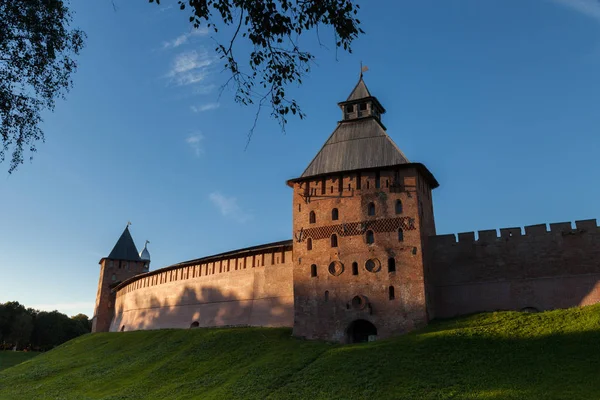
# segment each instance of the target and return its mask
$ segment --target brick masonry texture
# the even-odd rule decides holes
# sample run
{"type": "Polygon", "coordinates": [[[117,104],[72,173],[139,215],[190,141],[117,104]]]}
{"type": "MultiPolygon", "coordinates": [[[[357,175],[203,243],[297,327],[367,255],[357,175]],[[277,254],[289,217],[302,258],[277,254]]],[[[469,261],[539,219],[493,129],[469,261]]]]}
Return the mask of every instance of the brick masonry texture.
{"type": "MultiPolygon", "coordinates": [[[[385,169],[301,182],[294,185],[294,335],[307,338],[349,342],[348,328],[354,320],[370,321],[377,329],[377,336],[382,338],[407,332],[427,323],[422,245],[422,220],[418,206],[425,194],[419,191],[417,183],[421,178],[415,168],[397,170],[385,169]],[[380,266],[373,272],[366,269],[367,260],[376,260],[380,266]],[[337,247],[332,247],[331,236],[323,237],[322,232],[337,233],[337,247]],[[366,243],[368,230],[373,230],[373,244],[366,243]],[[390,258],[394,260],[394,272],[387,269],[390,258]],[[338,220],[332,220],[332,211],[335,207],[338,213],[338,220]],[[374,215],[369,215],[369,203],[374,205],[374,215]],[[339,230],[344,226],[349,226],[347,235],[339,230]],[[336,265],[343,265],[342,273],[337,274],[336,265]],[[396,201],[401,200],[401,210],[396,210],[396,201]],[[358,304],[352,301],[357,297],[363,300],[358,304]],[[380,184],[376,184],[376,173],[380,178],[380,184]],[[311,224],[311,212],[316,216],[311,224]],[[402,231],[401,241],[398,232],[400,227],[402,231]],[[307,244],[312,238],[312,248],[307,244]],[[395,294],[390,299],[390,289],[395,294]],[[316,277],[313,271],[316,265],[316,277]]],[[[426,205],[424,213],[429,212],[426,205]]]]}
{"type": "Polygon", "coordinates": [[[266,253],[258,251],[251,255],[236,257],[226,257],[217,261],[154,271],[139,276],[135,279],[120,286],[116,296],[115,311],[110,326],[110,331],[118,331],[148,329],[226,326],[291,326],[293,321],[292,262],[291,245],[278,252],[270,251],[266,253]]]}
{"type": "Polygon", "coordinates": [[[435,317],[449,317],[481,311],[534,309],[545,310],[592,304],[600,301],[600,231],[595,220],[576,221],[576,228],[572,228],[570,222],[551,224],[549,231],[545,224],[525,227],[525,234],[518,228],[500,229],[500,236],[496,230],[479,231],[477,241],[474,232],[458,233],[458,240],[455,235],[436,236],[431,239],[431,261],[429,273],[434,293],[435,317]]]}

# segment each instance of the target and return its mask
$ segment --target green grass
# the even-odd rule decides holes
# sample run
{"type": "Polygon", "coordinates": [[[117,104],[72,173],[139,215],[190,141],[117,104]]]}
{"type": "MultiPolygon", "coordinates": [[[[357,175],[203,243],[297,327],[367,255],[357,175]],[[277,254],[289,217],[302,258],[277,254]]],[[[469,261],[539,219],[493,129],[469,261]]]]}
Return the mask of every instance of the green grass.
{"type": "Polygon", "coordinates": [[[346,346],[293,339],[289,329],[248,328],[222,329],[169,330],[85,335],[0,373],[0,399],[288,399],[569,399],[600,399],[600,305],[535,314],[508,312],[480,314],[454,320],[435,322],[422,331],[389,340],[346,346]]]}
{"type": "Polygon", "coordinates": [[[30,359],[39,354],[38,352],[22,352],[4,351],[0,351],[0,371],[18,364],[30,359]]]}

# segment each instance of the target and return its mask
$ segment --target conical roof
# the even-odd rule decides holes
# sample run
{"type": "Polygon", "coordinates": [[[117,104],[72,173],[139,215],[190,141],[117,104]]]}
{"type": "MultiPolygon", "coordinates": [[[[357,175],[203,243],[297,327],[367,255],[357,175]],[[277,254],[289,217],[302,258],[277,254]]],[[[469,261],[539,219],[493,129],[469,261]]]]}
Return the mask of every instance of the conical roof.
{"type": "Polygon", "coordinates": [[[125,229],[107,258],[111,259],[129,261],[140,261],[140,257],[136,247],[127,226],[125,229]]]}
{"type": "Polygon", "coordinates": [[[346,102],[348,102],[365,98],[370,97],[371,97],[371,95],[366,85],[363,80],[362,75],[361,76],[359,80],[359,81],[347,99],[346,102]]]}

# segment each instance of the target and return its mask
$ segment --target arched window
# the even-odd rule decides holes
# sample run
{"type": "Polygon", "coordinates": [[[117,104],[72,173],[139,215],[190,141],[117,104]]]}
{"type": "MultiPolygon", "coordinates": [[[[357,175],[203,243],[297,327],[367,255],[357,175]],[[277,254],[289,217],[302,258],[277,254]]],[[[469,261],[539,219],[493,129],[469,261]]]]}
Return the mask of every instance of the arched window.
{"type": "Polygon", "coordinates": [[[398,231],[398,241],[403,241],[404,239],[403,232],[402,228],[399,228],[398,231]]]}
{"type": "Polygon", "coordinates": [[[394,258],[389,258],[388,261],[388,272],[394,272],[396,271],[396,267],[395,260],[394,258]]]}
{"type": "Polygon", "coordinates": [[[338,220],[339,216],[338,210],[337,208],[333,208],[332,211],[332,220],[338,220]]]}
{"type": "Polygon", "coordinates": [[[313,239],[309,238],[307,240],[307,250],[312,250],[312,240],[313,239]]]}
{"type": "Polygon", "coordinates": [[[402,214],[403,210],[403,208],[401,200],[397,199],[395,205],[395,213],[398,214],[402,214]]]}
{"type": "Polygon", "coordinates": [[[331,247],[334,248],[338,247],[338,243],[337,236],[336,234],[332,234],[331,239],[331,247]]]}
{"type": "Polygon", "coordinates": [[[309,215],[309,223],[314,224],[312,223],[316,223],[316,216],[314,211],[311,211],[309,215]]]}
{"type": "Polygon", "coordinates": [[[393,286],[389,286],[388,291],[389,300],[394,300],[395,298],[395,290],[393,286]]]}
{"type": "Polygon", "coordinates": [[[375,204],[372,202],[368,204],[368,215],[370,216],[374,216],[375,214],[375,204]]]}
{"type": "Polygon", "coordinates": [[[311,267],[311,277],[316,277],[317,275],[317,268],[316,264],[312,264],[311,267]]]}
{"type": "Polygon", "coordinates": [[[325,291],[324,298],[324,299],[326,303],[329,299],[329,291],[325,291]]]}
{"type": "Polygon", "coordinates": [[[352,275],[358,275],[358,264],[357,262],[353,262],[352,265],[352,275]]]}
{"type": "Polygon", "coordinates": [[[369,244],[373,244],[374,242],[374,236],[373,231],[369,230],[366,233],[366,243],[369,244]]]}

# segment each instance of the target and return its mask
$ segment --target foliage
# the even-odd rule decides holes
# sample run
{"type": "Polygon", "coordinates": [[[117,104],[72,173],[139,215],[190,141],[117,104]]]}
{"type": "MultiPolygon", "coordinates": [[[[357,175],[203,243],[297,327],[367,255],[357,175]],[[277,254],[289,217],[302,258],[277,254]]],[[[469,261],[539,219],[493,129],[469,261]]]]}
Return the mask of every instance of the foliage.
{"type": "Polygon", "coordinates": [[[11,154],[9,173],[13,172],[23,161],[23,153],[26,149],[35,153],[37,141],[44,140],[44,134],[40,127],[42,110],[53,110],[56,98],[63,97],[72,85],[71,76],[78,66],[72,56],[78,54],[83,45],[84,33],[77,29],[70,29],[71,15],[63,0],[30,0],[26,1],[0,0],[0,142],[0,162],[4,161],[6,155],[11,154]]]}
{"type": "Polygon", "coordinates": [[[30,348],[41,350],[48,350],[76,337],[91,331],[91,320],[84,314],[79,314],[71,318],[57,311],[47,312],[26,308],[17,302],[8,302],[0,305],[0,347],[6,349],[19,348],[17,349],[30,348]]]}
{"type": "Polygon", "coordinates": [[[166,330],[95,334],[82,336],[22,364],[0,372],[0,398],[21,399],[197,399],[519,399],[594,399],[600,392],[600,381],[597,377],[597,356],[600,350],[600,305],[534,314],[511,312],[488,313],[447,321],[435,322],[424,330],[389,340],[346,346],[294,339],[290,329],[257,328],[166,330]]]}
{"type": "MultiPolygon", "coordinates": [[[[294,83],[301,84],[303,75],[309,71],[314,58],[312,53],[302,50],[299,43],[300,37],[315,29],[318,34],[320,27],[332,28],[335,38],[335,46],[351,53],[351,44],[363,31],[359,28],[360,22],[357,18],[359,5],[350,0],[266,0],[258,1],[236,0],[178,0],[180,10],[190,10],[189,20],[196,29],[204,25],[217,31],[223,26],[234,28],[229,43],[217,43],[216,51],[225,62],[225,68],[231,72],[231,77],[227,83],[233,82],[236,90],[235,101],[244,105],[253,104],[258,101],[257,118],[261,108],[267,101],[272,108],[271,115],[277,119],[283,129],[287,121],[286,116],[290,113],[305,117],[296,101],[286,96],[286,87],[294,83]],[[240,60],[235,52],[235,42],[241,38],[248,40],[253,49],[247,59],[240,60]],[[250,66],[247,71],[244,65],[250,66]]],[[[152,3],[156,0],[148,0],[152,3]]]]}

